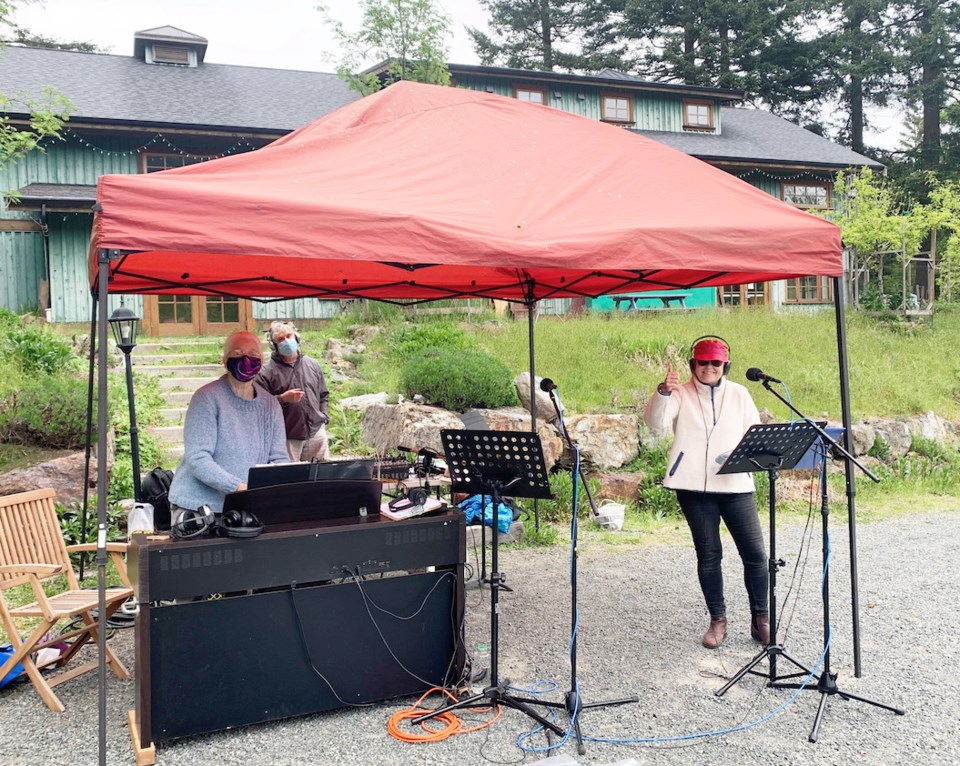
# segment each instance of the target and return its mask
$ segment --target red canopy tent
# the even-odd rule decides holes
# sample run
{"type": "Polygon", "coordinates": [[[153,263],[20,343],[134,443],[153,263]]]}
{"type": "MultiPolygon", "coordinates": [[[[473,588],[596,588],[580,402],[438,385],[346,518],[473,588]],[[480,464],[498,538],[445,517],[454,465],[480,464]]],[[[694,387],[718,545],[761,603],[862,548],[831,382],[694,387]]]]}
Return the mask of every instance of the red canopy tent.
{"type": "Polygon", "coordinates": [[[110,292],[228,294],[233,296],[404,299],[491,297],[528,302],[544,298],[740,283],[807,275],[842,275],[840,230],[694,158],[619,128],[565,112],[474,91],[401,82],[328,115],[258,151],[149,175],[107,175],[100,178],[90,257],[91,279],[96,275],[100,250],[117,251],[110,269],[110,292]]]}
{"type": "MultiPolygon", "coordinates": [[[[500,298],[532,304],[541,299],[744,283],[813,275],[834,277],[844,425],[850,430],[841,281],[843,269],[839,229],[694,158],[619,128],[565,112],[474,91],[401,82],[324,117],[258,151],[148,175],[101,176],[88,263],[94,294],[99,303],[99,440],[105,444],[107,427],[106,293],[207,294],[271,300],[300,297],[417,301],[464,297],[500,298]]],[[[105,526],[107,477],[105,457],[98,462],[98,519],[105,526]]],[[[851,563],[854,586],[855,652],[859,676],[854,546],[851,526],[851,563]]],[[[853,525],[852,473],[848,460],[848,505],[853,525]]],[[[101,711],[106,669],[101,666],[101,711]]]]}

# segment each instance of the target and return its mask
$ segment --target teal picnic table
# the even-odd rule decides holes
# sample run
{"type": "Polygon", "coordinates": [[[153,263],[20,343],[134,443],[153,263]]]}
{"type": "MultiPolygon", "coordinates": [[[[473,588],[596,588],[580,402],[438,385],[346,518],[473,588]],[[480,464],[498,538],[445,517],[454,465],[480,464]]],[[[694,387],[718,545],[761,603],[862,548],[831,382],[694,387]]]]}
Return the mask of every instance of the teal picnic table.
{"type": "Polygon", "coordinates": [[[620,308],[623,303],[625,311],[650,310],[659,310],[673,308],[675,303],[677,308],[686,308],[686,299],[691,297],[692,293],[672,291],[668,292],[652,292],[627,293],[607,296],[614,301],[615,310],[620,308]],[[662,307],[638,305],[638,301],[658,299],[662,302],[662,307]]]}

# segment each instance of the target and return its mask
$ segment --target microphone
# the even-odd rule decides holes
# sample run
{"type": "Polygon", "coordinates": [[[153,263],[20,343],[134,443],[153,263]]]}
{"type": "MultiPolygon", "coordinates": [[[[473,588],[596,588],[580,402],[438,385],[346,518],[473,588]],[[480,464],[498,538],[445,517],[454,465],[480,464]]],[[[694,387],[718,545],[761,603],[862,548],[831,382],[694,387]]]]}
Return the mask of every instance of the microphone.
{"type": "Polygon", "coordinates": [[[765,374],[759,368],[754,367],[747,369],[745,374],[747,379],[751,381],[758,382],[760,381],[774,383],[782,383],[782,381],[772,376],[765,374]]]}
{"type": "Polygon", "coordinates": [[[539,386],[542,391],[546,392],[555,391],[558,387],[551,378],[543,378],[540,383],[539,386]]]}

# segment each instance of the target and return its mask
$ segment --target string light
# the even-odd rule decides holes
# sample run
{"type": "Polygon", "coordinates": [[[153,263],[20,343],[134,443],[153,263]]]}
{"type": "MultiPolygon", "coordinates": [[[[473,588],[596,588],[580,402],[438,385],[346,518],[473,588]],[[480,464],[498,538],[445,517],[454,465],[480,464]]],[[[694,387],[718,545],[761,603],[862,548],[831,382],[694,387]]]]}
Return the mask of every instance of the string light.
{"type": "Polygon", "coordinates": [[[738,178],[743,179],[752,175],[757,175],[774,180],[797,180],[807,178],[823,182],[825,174],[812,171],[803,171],[793,174],[772,173],[758,168],[755,168],[744,172],[735,174],[738,178]]]}
{"type": "MultiPolygon", "coordinates": [[[[164,135],[159,132],[148,140],[134,148],[122,151],[106,149],[96,145],[66,126],[63,132],[85,148],[102,155],[115,157],[132,156],[137,155],[151,147],[164,147],[186,158],[204,161],[215,159],[239,153],[247,152],[259,148],[245,138],[241,138],[228,148],[221,152],[209,154],[198,154],[187,151],[174,143],[164,135]]],[[[51,144],[54,138],[47,138],[44,143],[51,144]]]]}

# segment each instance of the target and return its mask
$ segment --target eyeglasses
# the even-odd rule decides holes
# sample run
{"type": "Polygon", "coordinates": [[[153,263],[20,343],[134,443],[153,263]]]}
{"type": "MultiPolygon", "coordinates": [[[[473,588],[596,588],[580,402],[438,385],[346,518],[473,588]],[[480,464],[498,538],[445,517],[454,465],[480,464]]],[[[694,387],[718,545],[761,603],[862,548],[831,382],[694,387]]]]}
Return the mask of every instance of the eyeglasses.
{"type": "Polygon", "coordinates": [[[720,360],[712,359],[714,360],[705,360],[697,359],[696,362],[698,366],[704,367],[708,366],[719,367],[723,366],[724,362],[720,360]]]}

